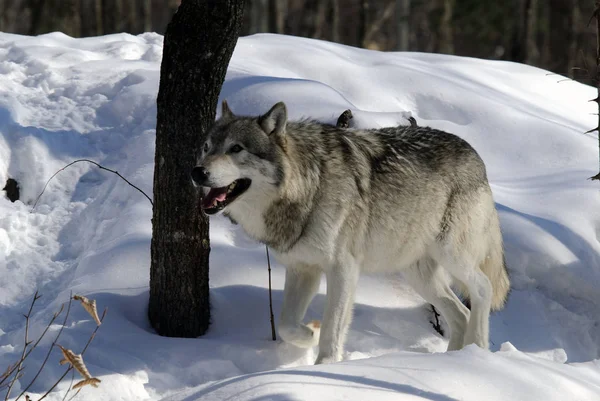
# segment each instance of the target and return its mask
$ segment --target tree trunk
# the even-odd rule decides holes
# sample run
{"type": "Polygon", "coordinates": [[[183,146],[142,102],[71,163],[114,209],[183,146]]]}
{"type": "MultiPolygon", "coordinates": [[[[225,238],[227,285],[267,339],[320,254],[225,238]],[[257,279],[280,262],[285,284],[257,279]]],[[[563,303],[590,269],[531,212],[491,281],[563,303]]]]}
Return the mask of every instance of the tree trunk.
{"type": "Polygon", "coordinates": [[[5,31],[5,23],[6,13],[5,0],[0,0],[0,31],[5,31]]]}
{"type": "Polygon", "coordinates": [[[136,0],[125,0],[123,4],[124,10],[123,8],[124,13],[125,21],[123,28],[124,31],[133,34],[137,34],[141,33],[141,24],[140,15],[138,15],[138,6],[136,0]]]}
{"type": "Polygon", "coordinates": [[[358,41],[358,47],[366,47],[366,38],[367,34],[368,24],[369,16],[368,18],[369,8],[369,0],[360,0],[359,17],[359,23],[358,30],[359,34],[358,41]]]}
{"type": "Polygon", "coordinates": [[[454,46],[453,33],[452,22],[454,6],[454,0],[443,0],[443,11],[442,16],[440,21],[439,36],[439,52],[447,54],[454,54],[454,46]]]}
{"type": "Polygon", "coordinates": [[[576,31],[577,27],[573,25],[574,19],[578,17],[578,11],[574,0],[549,0],[550,13],[549,20],[550,42],[550,62],[549,69],[561,74],[568,75],[570,72],[569,68],[573,66],[574,61],[573,59],[576,55],[576,49],[571,48],[576,38],[576,31]]]}
{"type": "Polygon", "coordinates": [[[537,20],[537,0],[518,0],[518,16],[513,35],[513,44],[511,54],[511,60],[513,61],[531,64],[537,64],[539,57],[539,52],[536,39],[538,18],[537,20]]]}
{"type": "Polygon", "coordinates": [[[538,8],[538,0],[529,0],[529,6],[527,12],[526,49],[527,47],[525,62],[530,65],[537,65],[539,58],[539,52],[537,44],[537,36],[538,14],[537,10],[538,8]]]}
{"type": "Polygon", "coordinates": [[[316,13],[314,20],[315,21],[314,26],[314,30],[311,36],[318,39],[325,39],[323,28],[324,30],[326,23],[326,18],[328,6],[328,1],[323,0],[317,4],[316,13]]]}
{"type": "Polygon", "coordinates": [[[513,0],[516,6],[517,14],[512,34],[512,43],[510,55],[510,60],[518,62],[524,62],[526,55],[526,48],[525,43],[526,37],[527,17],[526,19],[529,0],[513,0]]]}
{"type": "Polygon", "coordinates": [[[44,0],[30,0],[28,1],[30,12],[30,18],[29,35],[37,35],[42,31],[41,27],[41,23],[44,9],[43,10],[44,0]]]}
{"type": "Polygon", "coordinates": [[[96,25],[96,35],[101,36],[99,35],[103,35],[104,30],[103,29],[103,19],[102,0],[94,0],[95,23],[96,25]]]}
{"type": "Polygon", "coordinates": [[[82,14],[81,5],[79,0],[70,0],[70,15],[67,15],[68,27],[64,32],[69,32],[70,35],[74,37],[82,37],[81,29],[82,31],[82,14]]]}
{"type": "Polygon", "coordinates": [[[340,9],[339,0],[331,0],[332,14],[332,41],[340,44],[340,23],[339,25],[340,19],[340,9]]]}
{"type": "Polygon", "coordinates": [[[410,0],[396,0],[396,8],[397,30],[397,47],[396,45],[398,51],[409,51],[409,36],[410,32],[409,28],[410,0]]]}
{"type": "Polygon", "coordinates": [[[267,0],[251,0],[251,24],[250,33],[261,33],[268,32],[269,18],[268,7],[267,0]]]}
{"type": "Polygon", "coordinates": [[[110,34],[119,32],[123,31],[123,4],[122,0],[102,0],[102,10],[103,34],[110,34]]]}
{"type": "Polygon", "coordinates": [[[244,7],[244,0],[184,0],[166,29],[157,102],[157,120],[154,186],[153,231],[151,246],[150,295],[148,314],[151,324],[160,335],[175,337],[195,337],[205,333],[210,321],[208,260],[210,250],[208,220],[199,207],[201,191],[192,186],[190,173],[196,162],[197,152],[204,140],[206,131],[214,121],[218,98],[241,27],[244,7]]]}
{"type": "Polygon", "coordinates": [[[97,35],[97,27],[96,23],[97,19],[95,5],[96,0],[79,0],[79,7],[81,14],[80,37],[86,37],[93,36],[97,35]]]}
{"type": "Polygon", "coordinates": [[[151,0],[141,0],[140,9],[140,15],[142,24],[141,26],[142,32],[152,32],[152,19],[151,0]]]}
{"type": "Polygon", "coordinates": [[[287,12],[287,0],[269,0],[269,32],[283,34],[285,29],[285,15],[287,12]]]}

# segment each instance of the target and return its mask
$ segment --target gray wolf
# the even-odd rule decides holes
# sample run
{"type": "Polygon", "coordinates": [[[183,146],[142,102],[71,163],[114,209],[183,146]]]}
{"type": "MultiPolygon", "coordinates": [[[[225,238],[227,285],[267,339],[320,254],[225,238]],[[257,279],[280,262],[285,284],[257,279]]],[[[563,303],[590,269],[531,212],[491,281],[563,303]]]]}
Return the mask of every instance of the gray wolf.
{"type": "Polygon", "coordinates": [[[351,321],[354,296],[360,272],[401,272],[418,293],[441,312],[450,329],[449,351],[473,343],[488,349],[490,309],[499,310],[504,304],[510,285],[505,263],[500,225],[483,161],[472,147],[458,136],[428,127],[406,126],[366,130],[341,128],[313,121],[288,122],[285,103],[277,103],[265,114],[257,117],[235,116],[224,101],[221,116],[209,131],[197,163],[191,173],[195,185],[205,187],[202,208],[209,215],[221,212],[242,226],[248,235],[270,247],[279,261],[286,266],[284,297],[278,331],[283,340],[300,347],[320,346],[316,364],[342,360],[345,338],[351,321]],[[306,311],[317,290],[323,273],[327,284],[326,305],[321,323],[303,324],[306,311]],[[466,309],[452,289],[452,285],[470,298],[471,309],[466,309]]]}

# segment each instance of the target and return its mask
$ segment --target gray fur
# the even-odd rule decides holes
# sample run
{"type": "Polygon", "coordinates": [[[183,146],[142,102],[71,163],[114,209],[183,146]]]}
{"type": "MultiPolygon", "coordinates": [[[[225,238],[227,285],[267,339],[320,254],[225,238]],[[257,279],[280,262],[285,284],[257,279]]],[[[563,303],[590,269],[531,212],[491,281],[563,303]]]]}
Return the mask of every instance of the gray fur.
{"type": "Polygon", "coordinates": [[[347,328],[350,323],[354,290],[359,271],[404,271],[419,293],[436,306],[449,321],[451,331],[450,350],[473,342],[485,348],[488,344],[487,321],[490,308],[501,308],[509,288],[508,276],[503,263],[503,248],[498,219],[482,159],[467,142],[455,135],[428,127],[404,126],[366,130],[339,128],[314,121],[288,122],[285,104],[279,103],[264,115],[257,117],[237,117],[225,106],[222,115],[208,134],[208,151],[200,155],[199,162],[213,178],[203,185],[221,187],[239,178],[253,179],[250,188],[225,208],[225,214],[240,224],[249,235],[271,247],[288,270],[283,311],[279,330],[285,340],[300,346],[314,345],[319,334],[315,327],[302,325],[302,320],[313,293],[316,278],[325,273],[328,284],[328,303],[321,332],[319,362],[340,361],[347,328]],[[449,288],[448,274],[441,274],[442,265],[464,293],[471,296],[472,312],[466,311],[449,288]],[[228,150],[235,143],[243,146],[244,152],[229,155],[228,150]],[[291,284],[292,277],[298,283],[306,281],[304,286],[291,284]]]}

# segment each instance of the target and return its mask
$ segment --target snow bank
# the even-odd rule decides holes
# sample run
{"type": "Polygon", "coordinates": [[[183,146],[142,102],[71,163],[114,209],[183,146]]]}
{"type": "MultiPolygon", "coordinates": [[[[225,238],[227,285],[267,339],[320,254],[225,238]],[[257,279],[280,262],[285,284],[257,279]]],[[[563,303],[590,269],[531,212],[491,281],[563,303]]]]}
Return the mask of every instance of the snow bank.
{"type": "MultiPolygon", "coordinates": [[[[291,119],[309,116],[333,123],[344,109],[351,108],[359,128],[406,124],[411,115],[421,124],[448,130],[468,140],[485,159],[507,246],[507,259],[514,287],[506,309],[491,316],[491,352],[472,348],[440,355],[448,341],[433,331],[427,306],[399,277],[364,276],[361,281],[344,363],[312,368],[316,350],[304,351],[269,339],[267,283],[264,249],[222,218],[211,219],[211,293],[214,321],[207,335],[197,339],[162,338],[154,334],[146,319],[152,210],[147,200],[113,175],[80,163],[58,174],[31,213],[32,204],[49,176],[76,158],[89,158],[115,169],[151,195],[154,153],[155,102],[163,38],[157,34],[121,35],[74,39],[59,33],[30,37],[0,33],[0,186],[11,176],[21,183],[21,201],[12,203],[0,196],[0,367],[16,359],[23,341],[23,314],[36,288],[43,294],[32,318],[32,334],[40,333],[50,315],[74,292],[96,299],[100,308],[109,307],[109,314],[85,357],[89,369],[103,380],[99,389],[85,389],[82,396],[108,400],[209,399],[396,399],[399,392],[407,399],[453,400],[562,399],[599,400],[600,319],[599,202],[597,184],[586,179],[598,172],[597,136],[582,133],[595,126],[594,89],[520,64],[430,54],[373,52],[320,41],[274,35],[258,35],[239,39],[221,95],[237,114],[261,114],[277,101],[286,101],[291,119]]],[[[60,344],[80,351],[95,325],[84,312],[74,307],[60,344]]],[[[56,350],[33,392],[41,392],[63,372],[56,350]]],[[[275,262],[273,274],[275,314],[282,302],[283,268],[275,262]]],[[[25,375],[15,387],[27,385],[43,357],[42,349],[33,353],[25,375]]],[[[319,319],[324,307],[324,283],[306,317],[319,319]]],[[[68,385],[66,380],[48,400],[61,400],[68,385]]]]}

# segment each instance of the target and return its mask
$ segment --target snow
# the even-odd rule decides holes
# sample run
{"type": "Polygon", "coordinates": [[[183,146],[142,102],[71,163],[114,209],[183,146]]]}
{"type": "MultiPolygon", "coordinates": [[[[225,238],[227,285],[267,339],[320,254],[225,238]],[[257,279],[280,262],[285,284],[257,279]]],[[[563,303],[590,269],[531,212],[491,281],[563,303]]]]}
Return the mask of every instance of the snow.
{"type": "MultiPolygon", "coordinates": [[[[157,337],[147,322],[151,206],[146,198],[113,175],[81,162],[56,175],[32,212],[33,204],[49,176],[76,158],[88,158],[116,170],[147,193],[152,194],[155,117],[163,37],[150,33],[134,36],[122,34],[76,40],[60,33],[31,37],[0,33],[0,185],[10,176],[21,184],[21,201],[13,203],[0,196],[0,369],[16,359],[23,348],[24,314],[36,289],[42,294],[31,319],[31,337],[38,335],[71,292],[96,299],[100,310],[107,307],[109,313],[84,358],[90,371],[103,381],[98,389],[84,388],[81,397],[102,400],[299,400],[303,399],[510,400],[600,400],[600,244],[598,240],[600,212],[597,184],[586,179],[598,172],[597,134],[583,134],[597,124],[594,89],[536,68],[513,63],[432,54],[375,52],[320,41],[275,35],[256,35],[239,39],[221,95],[236,114],[259,114],[280,100],[287,102],[290,118],[313,117],[333,124],[341,112],[350,107],[360,128],[408,124],[406,117],[414,116],[420,124],[447,130],[467,139],[484,158],[500,215],[513,287],[508,305],[491,318],[491,349],[484,351],[473,346],[443,354],[448,340],[432,330],[428,306],[397,276],[362,276],[344,362],[312,367],[317,349],[303,350],[270,339],[265,247],[250,240],[237,227],[218,217],[211,220],[211,295],[213,323],[205,336],[195,339],[157,337]]],[[[75,303],[59,344],[80,352],[96,324],[75,303]]],[[[31,355],[24,375],[15,386],[13,397],[32,379],[60,325],[54,323],[48,336],[31,355]]],[[[56,350],[30,393],[34,399],[61,375],[60,353],[56,350]]],[[[277,319],[282,300],[284,267],[273,261],[274,310],[277,319]]],[[[324,308],[324,282],[307,315],[307,320],[319,319],[324,308]]],[[[65,379],[47,399],[61,400],[71,380],[65,379]]]]}

